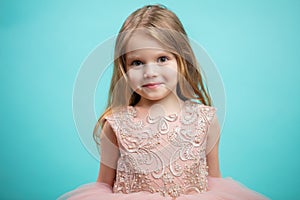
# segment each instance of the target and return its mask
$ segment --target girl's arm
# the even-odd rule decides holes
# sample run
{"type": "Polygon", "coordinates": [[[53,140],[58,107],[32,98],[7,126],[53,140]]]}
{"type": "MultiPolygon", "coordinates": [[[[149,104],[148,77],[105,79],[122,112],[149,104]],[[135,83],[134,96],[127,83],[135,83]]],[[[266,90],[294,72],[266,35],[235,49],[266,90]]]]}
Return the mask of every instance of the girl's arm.
{"type": "Polygon", "coordinates": [[[214,177],[221,177],[221,174],[219,166],[218,152],[219,140],[219,138],[217,142],[211,151],[207,156],[207,164],[209,168],[208,169],[209,176],[214,177]]]}
{"type": "Polygon", "coordinates": [[[117,160],[119,156],[119,153],[117,141],[115,134],[111,127],[110,123],[105,122],[100,137],[101,158],[100,165],[99,174],[96,182],[100,182],[108,184],[111,186],[113,186],[116,174],[116,170],[117,160]]]}
{"type": "Polygon", "coordinates": [[[211,140],[207,142],[210,144],[211,144],[215,143],[212,149],[210,150],[209,148],[209,153],[208,153],[206,158],[207,158],[208,171],[208,175],[212,177],[221,177],[221,174],[219,166],[218,150],[220,137],[220,128],[218,120],[216,114],[211,124],[210,125],[208,132],[208,139],[211,140]]]}
{"type": "Polygon", "coordinates": [[[112,187],[113,187],[116,171],[115,169],[109,167],[102,163],[100,163],[100,168],[98,177],[97,182],[100,182],[105,183],[111,186],[112,187]]]}

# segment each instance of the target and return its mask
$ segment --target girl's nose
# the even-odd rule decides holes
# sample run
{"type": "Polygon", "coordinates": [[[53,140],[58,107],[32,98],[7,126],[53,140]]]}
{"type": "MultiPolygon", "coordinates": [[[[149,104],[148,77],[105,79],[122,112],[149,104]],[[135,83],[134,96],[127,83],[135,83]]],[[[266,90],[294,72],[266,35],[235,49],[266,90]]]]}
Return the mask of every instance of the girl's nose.
{"type": "Polygon", "coordinates": [[[143,69],[144,69],[144,78],[149,78],[156,77],[157,75],[157,69],[156,71],[157,66],[155,64],[151,63],[147,64],[146,64],[143,69]]]}

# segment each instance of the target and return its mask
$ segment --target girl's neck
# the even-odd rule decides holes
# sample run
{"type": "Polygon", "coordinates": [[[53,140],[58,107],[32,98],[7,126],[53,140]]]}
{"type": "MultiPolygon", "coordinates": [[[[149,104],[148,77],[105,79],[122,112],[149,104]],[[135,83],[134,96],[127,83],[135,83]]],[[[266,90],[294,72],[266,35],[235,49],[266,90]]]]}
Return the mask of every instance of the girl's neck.
{"type": "Polygon", "coordinates": [[[158,115],[168,115],[176,113],[179,113],[184,102],[181,99],[174,95],[171,95],[166,98],[158,100],[149,100],[142,97],[141,97],[140,101],[134,106],[137,108],[142,112],[145,113],[149,113],[150,109],[151,111],[151,115],[157,116],[158,115]]]}

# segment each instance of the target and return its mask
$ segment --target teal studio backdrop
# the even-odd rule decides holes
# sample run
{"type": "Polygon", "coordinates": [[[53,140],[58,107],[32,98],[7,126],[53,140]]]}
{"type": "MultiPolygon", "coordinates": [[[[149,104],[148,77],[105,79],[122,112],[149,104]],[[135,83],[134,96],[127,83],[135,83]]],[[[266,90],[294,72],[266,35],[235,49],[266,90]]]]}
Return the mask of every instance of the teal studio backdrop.
{"type": "MultiPolygon", "coordinates": [[[[99,163],[86,149],[81,142],[74,123],[72,109],[72,93],[77,74],[83,61],[96,46],[118,32],[125,18],[134,10],[148,3],[160,3],[165,5],[177,14],[183,23],[190,37],[195,40],[204,47],[217,66],[223,80],[226,93],[226,115],[220,143],[220,163],[223,177],[230,176],[252,189],[264,194],[272,199],[296,199],[300,194],[298,187],[299,183],[300,156],[295,153],[299,152],[300,128],[299,117],[300,105],[299,63],[300,41],[300,1],[283,0],[275,1],[150,1],[135,0],[127,1],[59,1],[55,0],[41,1],[19,1],[1,0],[0,5],[0,25],[1,105],[0,125],[1,137],[1,188],[0,199],[55,199],[60,195],[83,184],[95,181],[98,175],[99,163]]],[[[96,113],[100,113],[105,101],[97,98],[96,113]]]]}

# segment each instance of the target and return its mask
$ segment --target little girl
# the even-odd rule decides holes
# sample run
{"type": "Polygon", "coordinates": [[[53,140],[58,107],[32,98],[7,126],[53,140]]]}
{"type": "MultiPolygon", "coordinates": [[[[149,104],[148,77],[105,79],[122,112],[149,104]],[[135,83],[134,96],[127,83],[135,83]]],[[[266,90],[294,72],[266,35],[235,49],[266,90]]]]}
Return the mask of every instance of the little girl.
{"type": "Polygon", "coordinates": [[[141,8],[132,13],[125,21],[118,35],[115,46],[115,55],[114,68],[107,108],[98,121],[95,128],[94,137],[100,146],[101,158],[99,175],[96,183],[91,183],[80,187],[63,195],[58,199],[98,199],[103,200],[170,199],[204,200],[211,199],[234,199],[238,200],[247,199],[267,199],[230,178],[222,178],[219,167],[218,151],[220,128],[216,113],[216,108],[212,106],[212,102],[193,52],[182,24],[174,13],[160,5],[150,5],[141,8]]]}

